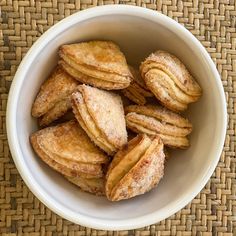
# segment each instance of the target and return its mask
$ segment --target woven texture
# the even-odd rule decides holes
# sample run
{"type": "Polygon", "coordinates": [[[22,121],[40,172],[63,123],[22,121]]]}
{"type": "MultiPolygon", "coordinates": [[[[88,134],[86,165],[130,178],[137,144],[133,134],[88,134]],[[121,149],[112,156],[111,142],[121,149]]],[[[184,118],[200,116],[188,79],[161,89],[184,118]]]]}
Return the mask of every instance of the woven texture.
{"type": "Polygon", "coordinates": [[[30,0],[23,1],[0,0],[1,17],[0,36],[0,152],[0,235],[134,235],[187,235],[208,236],[212,235],[223,236],[236,236],[236,182],[235,178],[236,160],[235,156],[236,100],[236,0],[198,0],[188,1],[166,0],[126,0],[122,1],[116,0],[50,0],[46,1],[30,0]],[[165,220],[154,225],[140,229],[127,231],[113,232],[96,230],[76,225],[58,216],[47,208],[31,193],[22,180],[12,160],[8,147],[5,124],[5,115],[8,92],[15,72],[24,55],[41,34],[57,22],[67,16],[77,11],[98,5],[111,4],[115,3],[136,5],[162,12],[182,24],[194,34],[207,49],[215,63],[221,75],[228,103],[229,124],[223,153],[216,169],[209,182],[190,204],[176,214],[165,220]]]}

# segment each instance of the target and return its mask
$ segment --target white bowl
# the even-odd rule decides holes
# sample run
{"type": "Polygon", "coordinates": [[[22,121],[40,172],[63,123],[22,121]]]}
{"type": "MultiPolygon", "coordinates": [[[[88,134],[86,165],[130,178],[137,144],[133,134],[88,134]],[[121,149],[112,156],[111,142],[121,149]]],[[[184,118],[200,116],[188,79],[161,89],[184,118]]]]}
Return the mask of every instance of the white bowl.
{"type": "Polygon", "coordinates": [[[114,6],[97,7],[77,13],[63,20],[54,26],[39,38],[26,55],[20,65],[16,74],[10,91],[7,109],[7,130],[10,149],[16,165],[24,181],[35,195],[47,206],[59,215],[73,222],[89,227],[99,229],[114,230],[131,229],[145,226],[163,220],[181,209],[195,197],[205,185],[212,174],[218,162],[223,146],[226,131],[227,119],[226,103],[223,89],[219,75],[210,57],[204,48],[196,38],[182,26],[169,18],[157,12],[138,7],[124,6],[114,6]],[[127,58],[129,63],[139,64],[148,54],[158,49],[163,49],[173,53],[181,59],[202,87],[203,91],[203,96],[197,103],[190,105],[186,116],[193,122],[194,130],[191,136],[191,147],[185,151],[176,151],[172,153],[172,157],[166,165],[164,178],[156,189],[144,195],[129,200],[113,203],[102,197],[98,197],[82,192],[42,162],[34,153],[29,142],[29,135],[37,129],[36,121],[31,116],[31,106],[42,82],[46,79],[52,69],[56,64],[58,57],[57,52],[60,45],[75,42],[85,41],[92,39],[101,39],[112,40],[120,45],[127,58]]]}

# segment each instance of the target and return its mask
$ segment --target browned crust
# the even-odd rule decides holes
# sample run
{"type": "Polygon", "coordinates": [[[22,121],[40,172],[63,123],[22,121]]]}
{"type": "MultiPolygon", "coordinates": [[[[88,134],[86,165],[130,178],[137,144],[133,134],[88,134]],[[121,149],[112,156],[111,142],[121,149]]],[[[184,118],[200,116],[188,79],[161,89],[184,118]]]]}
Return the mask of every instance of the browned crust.
{"type": "Polygon", "coordinates": [[[118,150],[127,143],[127,134],[125,122],[124,111],[122,101],[119,95],[106,91],[95,88],[85,85],[81,85],[79,88],[83,97],[89,113],[93,119],[95,123],[99,129],[110,143],[115,146],[118,150]]]}
{"type": "Polygon", "coordinates": [[[61,158],[81,163],[98,164],[106,163],[110,160],[104,153],[91,142],[89,138],[83,130],[75,120],[67,122],[51,127],[45,128],[34,133],[33,135],[37,136],[37,140],[41,147],[45,149],[45,152],[49,152],[53,156],[54,154],[60,156],[61,158]]]}
{"type": "MultiPolygon", "coordinates": [[[[91,175],[98,177],[98,176],[101,177],[103,176],[103,171],[102,166],[101,164],[97,164],[87,163],[78,162],[71,160],[63,158],[60,156],[56,154],[48,152],[46,149],[44,152],[55,161],[59,164],[67,168],[75,171],[80,173],[81,172],[86,174],[91,175]]],[[[40,142],[38,142],[38,144],[43,150],[43,148],[40,144],[40,142]]]]}
{"type": "Polygon", "coordinates": [[[146,96],[153,96],[152,94],[147,87],[144,80],[141,76],[140,72],[135,68],[133,66],[129,66],[130,71],[133,77],[133,81],[131,81],[135,84],[136,84],[146,92],[146,96]]]}
{"type": "Polygon", "coordinates": [[[72,105],[73,111],[77,120],[80,124],[81,126],[93,142],[99,147],[103,150],[109,155],[113,155],[115,153],[116,149],[106,138],[103,134],[99,129],[90,115],[87,108],[81,93],[78,91],[74,93],[73,93],[71,99],[72,97],[72,105]]]}
{"type": "Polygon", "coordinates": [[[142,94],[137,91],[139,90],[134,90],[131,86],[127,88],[123,90],[122,89],[122,93],[128,98],[135,103],[140,105],[144,105],[146,103],[146,99],[145,98],[142,94]]]}
{"type": "Polygon", "coordinates": [[[39,117],[43,115],[49,111],[51,109],[59,102],[69,97],[73,91],[77,88],[78,82],[68,74],[59,66],[57,66],[53,71],[47,80],[43,83],[37,96],[32,107],[32,115],[35,117],[39,117]]]}
{"type": "Polygon", "coordinates": [[[168,74],[174,81],[182,91],[191,96],[200,96],[202,91],[200,87],[194,79],[190,74],[187,69],[184,65],[178,58],[173,55],[169,53],[164,51],[159,50],[152,54],[141,64],[140,69],[142,73],[142,76],[145,77],[145,73],[146,73],[152,68],[156,68],[161,70],[168,74]],[[149,64],[153,64],[150,67],[149,64]]]}
{"type": "Polygon", "coordinates": [[[149,90],[147,90],[141,87],[138,83],[134,82],[133,82],[131,87],[135,90],[137,90],[142,96],[147,97],[152,97],[155,95],[149,90]]]}
{"type": "Polygon", "coordinates": [[[190,123],[188,119],[185,118],[180,115],[169,110],[164,107],[157,105],[151,105],[141,106],[135,105],[131,105],[126,107],[125,108],[125,113],[135,112],[135,113],[144,115],[155,118],[165,123],[174,125],[178,127],[188,128],[192,128],[192,124],[190,123]]]}
{"type": "Polygon", "coordinates": [[[188,147],[189,147],[189,142],[187,138],[185,137],[178,137],[162,134],[158,132],[148,129],[127,119],[126,124],[127,122],[127,127],[134,132],[139,133],[141,133],[149,135],[150,137],[154,136],[159,136],[162,140],[165,145],[172,148],[176,148],[185,149],[188,147]]]}
{"type": "Polygon", "coordinates": [[[126,155],[136,146],[144,139],[144,136],[142,135],[137,135],[137,136],[130,140],[127,145],[125,145],[117,152],[113,158],[111,163],[110,164],[107,172],[106,177],[108,177],[110,173],[113,169],[123,158],[126,155]]]}
{"type": "Polygon", "coordinates": [[[65,114],[66,114],[67,111],[71,109],[70,97],[66,99],[62,100],[58,102],[47,112],[41,117],[39,119],[39,125],[42,127],[44,127],[48,125],[59,118],[65,114]]]}
{"type": "Polygon", "coordinates": [[[129,68],[133,76],[133,79],[131,83],[130,82],[130,86],[125,89],[122,90],[123,94],[128,98],[135,103],[140,105],[144,105],[146,102],[146,97],[152,97],[153,95],[148,89],[146,86],[144,81],[139,73],[134,67],[130,66],[129,67],[129,68]]]}
{"type": "Polygon", "coordinates": [[[66,176],[75,177],[80,176],[84,178],[99,178],[103,176],[99,173],[98,175],[96,174],[85,173],[82,171],[78,171],[79,167],[79,163],[76,169],[75,168],[71,169],[57,162],[46,153],[40,146],[37,141],[37,133],[35,133],[30,136],[30,141],[32,146],[34,150],[41,159],[49,166],[53,169],[62,174],[66,176]]]}
{"type": "Polygon", "coordinates": [[[114,201],[119,201],[125,199],[131,198],[135,196],[143,194],[149,191],[158,184],[158,183],[163,176],[164,172],[164,160],[165,158],[163,150],[163,144],[157,136],[152,142],[148,149],[146,150],[145,154],[141,156],[139,160],[132,168],[119,182],[112,190],[108,196],[109,200],[114,201]]]}
{"type": "Polygon", "coordinates": [[[158,133],[177,137],[182,137],[186,136],[191,133],[192,129],[193,128],[180,127],[170,124],[162,122],[155,118],[148,116],[140,114],[138,114],[134,112],[131,112],[126,115],[126,120],[130,121],[150,130],[158,133]]]}
{"type": "Polygon", "coordinates": [[[147,72],[145,77],[146,83],[149,88],[153,93],[160,103],[169,109],[176,112],[183,111],[187,109],[187,103],[184,103],[177,100],[172,97],[169,92],[167,88],[160,83],[157,83],[156,80],[156,74],[152,74],[152,71],[148,71],[150,72],[147,72]]]}
{"type": "Polygon", "coordinates": [[[100,71],[93,68],[88,67],[90,66],[81,65],[77,64],[73,58],[66,55],[61,55],[62,59],[73,68],[83,74],[91,78],[98,79],[103,81],[112,82],[123,84],[125,84],[125,85],[130,83],[131,79],[130,77],[125,77],[121,75],[117,75],[117,74],[100,71]]]}
{"type": "Polygon", "coordinates": [[[94,194],[98,196],[103,196],[105,195],[104,184],[105,186],[104,179],[102,178],[98,178],[88,179],[80,177],[72,177],[64,176],[66,179],[75,185],[79,187],[82,191],[87,192],[94,194]]]}
{"type": "Polygon", "coordinates": [[[152,69],[148,71],[145,76],[145,77],[148,84],[149,77],[151,77],[150,80],[149,84],[151,83],[155,84],[157,83],[164,87],[168,93],[170,97],[182,103],[188,104],[189,103],[196,102],[199,98],[199,96],[191,96],[183,92],[167,74],[161,70],[157,69],[152,69]]]}
{"type": "Polygon", "coordinates": [[[123,177],[123,176],[127,174],[132,167],[138,162],[140,158],[145,152],[149,146],[151,142],[151,140],[148,136],[144,135],[139,135],[141,136],[134,140],[134,142],[129,142],[131,146],[130,147],[129,146],[127,151],[124,150],[120,152],[119,151],[117,156],[116,154],[115,160],[112,164],[111,162],[111,167],[110,167],[107,175],[106,176],[106,187],[107,196],[109,197],[112,190],[123,177]],[[123,157],[122,154],[126,154],[123,157]]]}
{"type": "Polygon", "coordinates": [[[93,69],[97,70],[111,73],[115,73],[119,75],[126,76],[130,77],[131,76],[124,54],[121,52],[119,47],[114,43],[110,41],[92,41],[88,42],[84,42],[75,44],[65,45],[61,46],[59,52],[59,56],[65,55],[73,57],[77,64],[89,66],[93,69]]]}
{"type": "Polygon", "coordinates": [[[94,78],[90,76],[86,75],[75,69],[63,60],[59,60],[58,64],[62,66],[65,71],[77,80],[81,82],[82,83],[94,86],[100,88],[108,90],[116,90],[123,89],[129,86],[129,82],[125,83],[121,83],[108,81],[103,80],[100,78],[94,78]]]}

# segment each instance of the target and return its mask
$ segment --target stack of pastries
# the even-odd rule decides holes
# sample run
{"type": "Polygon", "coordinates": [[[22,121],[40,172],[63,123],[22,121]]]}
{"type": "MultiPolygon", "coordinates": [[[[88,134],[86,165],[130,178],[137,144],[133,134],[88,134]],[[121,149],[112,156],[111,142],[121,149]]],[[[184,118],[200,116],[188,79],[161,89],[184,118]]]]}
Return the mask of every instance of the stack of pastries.
{"type": "Polygon", "coordinates": [[[195,102],[201,97],[201,89],[180,60],[170,53],[160,50],[153,53],[141,63],[139,70],[127,64],[126,58],[117,45],[109,41],[90,41],[75,44],[63,45],[59,48],[59,61],[56,67],[42,85],[36,97],[32,107],[32,116],[38,119],[40,129],[30,136],[30,141],[35,152],[47,165],[64,176],[68,181],[78,186],[82,190],[97,195],[104,195],[111,201],[118,201],[131,198],[145,193],[156,187],[164,174],[164,164],[167,159],[166,148],[187,149],[190,144],[187,136],[191,133],[193,127],[189,120],[181,116],[180,112],[186,110],[189,103],[195,102]]]}

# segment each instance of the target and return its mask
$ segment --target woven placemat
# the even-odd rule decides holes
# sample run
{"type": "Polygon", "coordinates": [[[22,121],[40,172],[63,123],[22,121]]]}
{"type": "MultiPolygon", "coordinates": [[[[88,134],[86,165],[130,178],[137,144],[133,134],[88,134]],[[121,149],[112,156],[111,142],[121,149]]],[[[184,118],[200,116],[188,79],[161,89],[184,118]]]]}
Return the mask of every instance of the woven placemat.
{"type": "Polygon", "coordinates": [[[208,236],[212,235],[225,236],[236,236],[236,182],[235,178],[236,160],[235,156],[236,100],[236,2],[232,0],[198,0],[188,1],[166,0],[126,0],[122,1],[116,0],[50,0],[46,1],[30,0],[22,1],[6,0],[0,0],[1,15],[0,20],[0,100],[0,235],[102,235],[197,235],[208,236]],[[228,103],[229,124],[223,153],[216,169],[210,180],[204,188],[191,203],[173,216],[154,225],[136,230],[112,232],[91,229],[76,225],[58,216],[46,207],[31,193],[22,180],[12,160],[8,147],[5,124],[5,115],[8,92],[15,72],[24,55],[41,34],[57,22],[75,12],[94,6],[114,3],[138,5],[162,12],[182,24],[194,34],[207,49],[215,63],[221,75],[228,103]]]}

